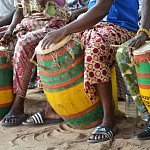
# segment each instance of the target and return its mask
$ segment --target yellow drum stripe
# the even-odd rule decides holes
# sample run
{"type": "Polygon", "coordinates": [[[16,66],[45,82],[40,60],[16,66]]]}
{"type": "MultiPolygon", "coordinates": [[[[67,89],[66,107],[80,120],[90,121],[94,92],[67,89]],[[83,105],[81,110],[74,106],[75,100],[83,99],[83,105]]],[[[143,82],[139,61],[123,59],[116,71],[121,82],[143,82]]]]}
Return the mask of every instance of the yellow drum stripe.
{"type": "Polygon", "coordinates": [[[116,69],[114,66],[111,70],[111,74],[112,88],[112,92],[115,105],[115,110],[118,110],[118,100],[117,90],[117,86],[116,82],[117,84],[116,79],[116,69]]]}
{"type": "MultiPolygon", "coordinates": [[[[83,82],[75,86],[68,89],[62,91],[56,92],[51,93],[51,92],[44,91],[46,95],[48,100],[51,105],[55,110],[58,114],[63,115],[67,115],[76,114],[92,106],[93,104],[87,97],[84,91],[84,87],[83,82]],[[61,100],[60,98],[61,96],[61,100]]],[[[94,103],[98,102],[99,99],[97,99],[94,103]]]]}
{"type": "Polygon", "coordinates": [[[0,91],[0,106],[2,104],[9,103],[13,101],[13,90],[11,89],[8,90],[0,91]]]}
{"type": "Polygon", "coordinates": [[[142,102],[143,101],[145,105],[148,110],[149,114],[150,112],[150,89],[145,89],[139,88],[142,98],[142,102]]]}

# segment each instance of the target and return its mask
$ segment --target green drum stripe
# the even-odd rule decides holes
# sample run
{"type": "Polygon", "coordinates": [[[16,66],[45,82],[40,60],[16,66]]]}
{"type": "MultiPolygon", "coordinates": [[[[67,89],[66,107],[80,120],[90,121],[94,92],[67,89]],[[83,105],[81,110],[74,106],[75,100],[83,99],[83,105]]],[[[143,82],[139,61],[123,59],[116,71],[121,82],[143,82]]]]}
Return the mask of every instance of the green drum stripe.
{"type": "Polygon", "coordinates": [[[136,67],[136,71],[139,73],[143,74],[148,73],[150,73],[150,64],[147,62],[142,63],[138,64],[139,68],[136,67]]]}
{"type": "Polygon", "coordinates": [[[7,63],[7,58],[5,57],[0,57],[0,65],[7,64],[6,61],[7,63]]]}
{"type": "Polygon", "coordinates": [[[12,68],[3,68],[5,69],[0,69],[0,88],[7,86],[8,86],[12,85],[13,81],[13,73],[12,68]]]}
{"type": "MultiPolygon", "coordinates": [[[[60,64],[61,68],[64,68],[68,65],[74,62],[74,61],[68,51],[66,53],[61,56],[57,58],[56,59],[59,64],[60,64]]],[[[49,67],[51,72],[54,72],[60,69],[56,66],[54,66],[54,60],[44,60],[38,59],[37,61],[39,62],[37,63],[46,67],[49,67]]],[[[72,49],[75,55],[75,59],[77,59],[83,55],[83,50],[80,49],[79,46],[77,47],[75,47],[72,49]]],[[[51,55],[54,57],[54,59],[57,55],[55,53],[51,55]]],[[[40,68],[42,72],[43,69],[40,68]]]]}
{"type": "Polygon", "coordinates": [[[66,86],[54,89],[46,88],[44,86],[44,91],[53,92],[58,92],[63,90],[67,90],[65,89],[70,88],[82,82],[83,82],[83,78],[84,77],[80,78],[71,84],[66,85],[66,86]]]}
{"type": "Polygon", "coordinates": [[[41,77],[40,75],[42,83],[46,85],[60,84],[65,82],[77,76],[82,72],[83,72],[83,63],[79,63],[79,64],[73,67],[67,71],[63,73],[53,76],[45,76],[41,75],[41,77]]]}
{"type": "Polygon", "coordinates": [[[11,107],[12,106],[5,106],[7,107],[3,107],[1,108],[0,106],[0,119],[3,119],[4,117],[9,111],[11,107]]]}
{"type": "Polygon", "coordinates": [[[85,126],[90,124],[98,120],[103,118],[103,111],[102,106],[98,106],[98,107],[91,111],[79,117],[74,118],[72,119],[68,118],[64,118],[63,116],[63,118],[68,124],[74,126],[79,126],[77,127],[81,126],[85,126]]]}
{"type": "Polygon", "coordinates": [[[141,84],[146,85],[150,85],[150,78],[142,78],[138,77],[138,83],[141,84]]]}

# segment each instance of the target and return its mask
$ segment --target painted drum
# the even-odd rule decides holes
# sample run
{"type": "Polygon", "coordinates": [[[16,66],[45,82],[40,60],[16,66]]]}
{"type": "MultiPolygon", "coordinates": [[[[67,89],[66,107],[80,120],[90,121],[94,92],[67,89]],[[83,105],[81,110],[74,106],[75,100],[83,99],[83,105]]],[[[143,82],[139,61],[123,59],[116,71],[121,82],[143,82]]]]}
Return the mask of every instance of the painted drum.
{"type": "Polygon", "coordinates": [[[78,39],[73,36],[67,36],[61,41],[55,44],[52,44],[49,49],[41,50],[40,43],[36,49],[39,72],[42,83],[43,88],[48,100],[50,104],[53,108],[68,124],[74,128],[83,129],[91,128],[101,123],[103,118],[103,109],[99,97],[97,97],[96,101],[92,103],[88,98],[84,91],[83,75],[84,65],[84,52],[81,48],[81,45],[78,39]]]}
{"type": "Polygon", "coordinates": [[[138,84],[140,91],[140,93],[142,97],[142,99],[149,112],[150,112],[150,42],[148,43],[146,43],[137,49],[133,51],[133,59],[136,69],[136,73],[138,80],[138,84]]]}
{"type": "Polygon", "coordinates": [[[9,56],[11,55],[6,51],[5,47],[0,46],[0,120],[8,113],[11,107],[13,100],[13,87],[12,89],[13,81],[13,71],[10,61],[9,56]]]}

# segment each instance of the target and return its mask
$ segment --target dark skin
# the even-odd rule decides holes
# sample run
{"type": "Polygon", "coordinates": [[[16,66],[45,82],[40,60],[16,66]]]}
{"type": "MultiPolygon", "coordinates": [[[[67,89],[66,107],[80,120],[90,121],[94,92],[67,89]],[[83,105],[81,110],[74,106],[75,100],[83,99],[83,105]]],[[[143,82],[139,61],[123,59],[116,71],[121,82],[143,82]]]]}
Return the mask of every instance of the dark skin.
{"type": "Polygon", "coordinates": [[[10,24],[2,37],[0,41],[0,43],[1,41],[3,45],[7,45],[9,41],[10,38],[12,38],[12,33],[18,23],[20,23],[23,18],[24,18],[23,15],[23,9],[21,8],[17,8],[15,12],[14,12],[11,20],[12,20],[10,24]]]}
{"type": "MultiPolygon", "coordinates": [[[[97,2],[95,6],[91,9],[86,12],[82,17],[63,27],[55,31],[48,33],[43,40],[42,44],[42,48],[43,50],[47,48],[52,44],[59,41],[65,37],[65,36],[70,35],[77,32],[83,31],[93,26],[97,23],[107,15],[111,6],[114,1],[112,0],[97,0],[97,2]]],[[[115,131],[117,127],[115,118],[114,113],[114,106],[113,102],[111,85],[111,81],[108,82],[95,84],[95,86],[99,95],[100,96],[104,111],[104,116],[102,124],[103,125],[115,131]]],[[[150,11],[150,0],[143,0],[142,16],[141,27],[144,28],[149,29],[150,27],[150,21],[149,17],[150,11]]],[[[130,42],[130,46],[134,47],[133,50],[141,45],[147,40],[148,36],[144,33],[142,32],[137,36],[133,38],[131,44],[130,42]]],[[[105,137],[102,135],[92,135],[91,134],[90,139],[100,139],[105,137]]]]}
{"type": "Polygon", "coordinates": [[[0,39],[1,39],[7,30],[7,24],[8,26],[11,22],[15,11],[13,11],[11,12],[5,16],[1,19],[0,20],[0,39]],[[5,26],[5,27],[4,28],[4,26],[5,26]]]}

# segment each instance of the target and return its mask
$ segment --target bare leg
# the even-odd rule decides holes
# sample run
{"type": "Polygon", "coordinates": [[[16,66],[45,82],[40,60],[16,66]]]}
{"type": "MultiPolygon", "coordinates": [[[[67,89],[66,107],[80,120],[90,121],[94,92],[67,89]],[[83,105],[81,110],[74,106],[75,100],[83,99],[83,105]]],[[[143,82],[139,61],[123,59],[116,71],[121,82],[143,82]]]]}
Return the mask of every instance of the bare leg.
{"type": "MultiPolygon", "coordinates": [[[[24,113],[24,102],[25,98],[21,97],[18,95],[17,96],[16,94],[15,99],[11,108],[8,114],[6,115],[9,116],[21,116],[22,115],[23,117],[24,113]]],[[[15,117],[13,118],[4,117],[4,118],[1,122],[5,123],[6,122],[17,122],[21,119],[15,117]]]]}
{"type": "MultiPolygon", "coordinates": [[[[103,125],[109,128],[113,131],[117,130],[116,129],[116,122],[114,112],[114,104],[112,94],[112,90],[111,81],[108,81],[110,82],[96,84],[96,88],[99,95],[101,99],[102,104],[104,112],[104,116],[103,121],[101,125],[103,125]]],[[[92,135],[91,134],[90,139],[98,139],[103,138],[102,135],[92,135]]]]}

